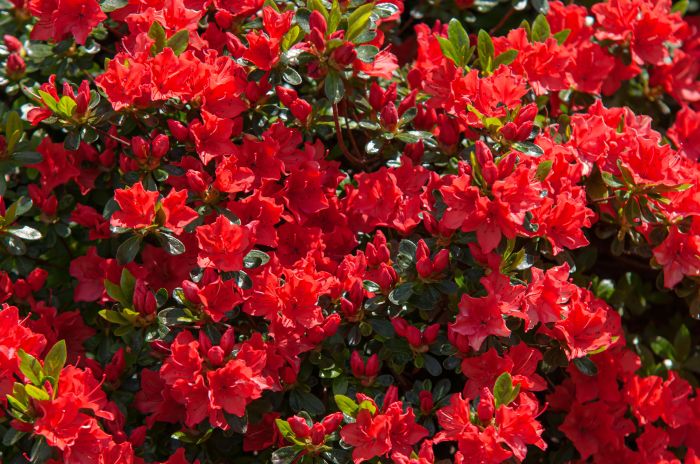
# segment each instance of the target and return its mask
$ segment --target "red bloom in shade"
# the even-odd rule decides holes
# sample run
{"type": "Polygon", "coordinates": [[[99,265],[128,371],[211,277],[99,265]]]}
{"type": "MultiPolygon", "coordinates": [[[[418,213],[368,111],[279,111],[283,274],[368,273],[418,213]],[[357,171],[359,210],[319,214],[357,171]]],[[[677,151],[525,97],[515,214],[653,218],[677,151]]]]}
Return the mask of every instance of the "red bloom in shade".
{"type": "Polygon", "coordinates": [[[672,127],[668,130],[667,135],[675,144],[683,154],[694,161],[700,160],[700,112],[693,111],[690,107],[684,106],[678,113],[675,121],[672,127]]]}
{"type": "Polygon", "coordinates": [[[342,439],[348,444],[355,447],[352,454],[354,463],[357,464],[371,459],[378,456],[382,456],[391,451],[390,425],[390,421],[389,417],[381,414],[374,416],[369,409],[363,409],[358,412],[355,422],[344,426],[340,432],[342,439]]]}
{"type": "Polygon", "coordinates": [[[128,228],[141,228],[150,226],[155,218],[155,206],[159,196],[158,191],[146,191],[140,181],[127,189],[116,189],[114,199],[121,209],[113,213],[110,222],[113,226],[128,228]]]}
{"type": "Polygon", "coordinates": [[[210,405],[216,409],[222,409],[227,413],[242,417],[245,413],[245,408],[250,401],[261,397],[263,390],[270,387],[270,381],[261,375],[261,370],[265,363],[265,356],[253,355],[258,357],[254,360],[247,359],[246,353],[241,350],[236,359],[232,359],[222,368],[207,373],[210,389],[210,405]]]}
{"type": "Polygon", "coordinates": [[[538,405],[537,400],[522,393],[517,400],[519,404],[514,407],[502,406],[497,409],[495,419],[497,426],[499,439],[503,441],[512,451],[515,457],[520,460],[525,459],[528,445],[534,445],[543,450],[546,449],[546,444],[542,438],[543,428],[541,424],[534,419],[537,414],[538,405]]]}
{"type": "Polygon", "coordinates": [[[695,234],[689,234],[681,232],[676,225],[669,227],[669,233],[665,240],[653,250],[654,257],[659,264],[663,266],[664,278],[664,286],[667,288],[673,288],[682,280],[684,276],[696,276],[700,275],[700,236],[695,234]]]}
{"type": "Polygon", "coordinates": [[[99,4],[96,0],[30,0],[29,7],[31,13],[39,18],[31,33],[31,40],[47,40],[60,41],[73,35],[78,44],[84,44],[90,31],[108,17],[102,11],[99,4]]]}
{"type": "Polygon", "coordinates": [[[428,430],[415,422],[415,415],[413,409],[409,407],[404,414],[400,400],[392,403],[384,412],[389,419],[390,423],[390,432],[391,450],[406,455],[410,455],[414,444],[425,438],[428,434],[428,430]]]}
{"type": "Polygon", "coordinates": [[[572,442],[584,460],[608,447],[615,449],[621,448],[625,436],[634,430],[632,423],[623,417],[626,410],[624,406],[613,410],[605,402],[599,402],[582,404],[576,401],[572,406],[563,423],[559,428],[572,442]]]}
{"type": "Polygon", "coordinates": [[[186,206],[187,194],[187,190],[182,190],[178,191],[174,189],[161,201],[161,207],[165,215],[165,226],[177,234],[181,234],[185,226],[193,221],[199,216],[195,210],[186,206]]]}
{"type": "Polygon", "coordinates": [[[255,239],[254,229],[256,225],[255,221],[244,226],[234,224],[221,214],[212,224],[197,227],[196,232],[199,247],[198,264],[202,267],[215,267],[224,272],[241,270],[243,266],[243,258],[253,247],[255,239]]]}

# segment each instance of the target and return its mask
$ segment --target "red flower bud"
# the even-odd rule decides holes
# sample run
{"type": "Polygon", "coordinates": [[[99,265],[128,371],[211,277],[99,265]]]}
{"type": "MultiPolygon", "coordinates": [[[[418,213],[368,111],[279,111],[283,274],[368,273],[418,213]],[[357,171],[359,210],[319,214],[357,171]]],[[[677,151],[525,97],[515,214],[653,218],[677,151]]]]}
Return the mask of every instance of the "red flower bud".
{"type": "Polygon", "coordinates": [[[16,79],[20,78],[25,75],[26,69],[26,64],[23,58],[17,53],[11,53],[6,62],[6,75],[11,79],[16,79]]]}
{"type": "Polygon", "coordinates": [[[298,439],[299,438],[303,439],[311,435],[310,434],[311,430],[305,419],[301,417],[297,416],[291,416],[288,420],[290,427],[298,439]]]}
{"type": "Polygon", "coordinates": [[[342,412],[336,412],[325,417],[320,423],[324,426],[325,434],[329,434],[335,431],[339,426],[343,420],[343,416],[342,412]]]}
{"type": "Polygon", "coordinates": [[[380,366],[379,359],[378,355],[376,353],[371,356],[368,359],[365,366],[365,376],[371,378],[376,377],[379,371],[380,366]]]}
{"type": "Polygon", "coordinates": [[[427,390],[421,390],[419,393],[419,397],[420,411],[425,415],[431,414],[434,404],[433,396],[431,392],[427,390]]]}
{"type": "Polygon", "coordinates": [[[437,338],[440,328],[440,324],[433,324],[426,327],[423,331],[423,335],[422,340],[423,340],[423,344],[428,345],[432,344],[437,338]]]}
{"type": "Polygon", "coordinates": [[[281,103],[286,106],[290,107],[294,101],[298,99],[298,95],[296,90],[289,88],[281,86],[277,86],[275,89],[277,95],[281,103]]]}
{"type": "Polygon", "coordinates": [[[311,441],[313,445],[317,446],[323,444],[325,440],[325,435],[326,435],[324,426],[320,423],[314,423],[311,429],[311,441]]]}
{"type": "Polygon", "coordinates": [[[479,421],[483,424],[488,424],[492,419],[495,411],[494,404],[494,398],[491,392],[488,388],[484,387],[482,389],[477,408],[477,414],[479,421]]]}
{"type": "Polygon", "coordinates": [[[354,62],[357,57],[357,53],[353,44],[348,42],[339,47],[335,48],[331,54],[332,61],[336,63],[338,68],[342,69],[348,66],[354,62]]]}
{"type": "Polygon", "coordinates": [[[399,117],[398,116],[398,112],[396,108],[393,103],[389,103],[385,105],[380,114],[380,120],[383,127],[388,131],[394,131],[397,126],[399,117]]]}
{"type": "Polygon", "coordinates": [[[312,111],[312,107],[308,102],[300,98],[293,101],[290,108],[293,115],[298,119],[305,124],[308,122],[308,119],[312,111]]]}
{"type": "Polygon", "coordinates": [[[217,367],[223,365],[225,358],[224,350],[219,346],[213,346],[207,350],[207,358],[209,362],[212,366],[217,367]]]}
{"type": "Polygon", "coordinates": [[[358,351],[353,351],[350,358],[350,364],[352,372],[354,377],[359,378],[364,377],[365,373],[365,365],[363,360],[361,356],[358,351]]]}
{"type": "Polygon", "coordinates": [[[187,140],[189,136],[189,130],[186,126],[179,122],[171,119],[170,118],[167,122],[168,127],[175,139],[181,142],[183,142],[187,140]]]}
{"type": "Polygon", "coordinates": [[[324,36],[327,30],[327,23],[323,15],[319,11],[315,10],[311,14],[309,18],[309,25],[310,29],[314,30],[315,29],[319,31],[324,36]]]}
{"type": "Polygon", "coordinates": [[[11,35],[7,34],[3,36],[3,39],[7,48],[10,53],[20,52],[24,50],[22,42],[18,39],[11,35]]]}

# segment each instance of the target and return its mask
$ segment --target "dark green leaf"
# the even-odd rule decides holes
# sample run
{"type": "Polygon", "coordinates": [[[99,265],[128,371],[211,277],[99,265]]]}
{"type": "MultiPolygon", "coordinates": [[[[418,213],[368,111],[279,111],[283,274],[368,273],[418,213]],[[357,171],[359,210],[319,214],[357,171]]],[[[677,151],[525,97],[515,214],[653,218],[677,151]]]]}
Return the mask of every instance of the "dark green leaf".
{"type": "Polygon", "coordinates": [[[169,254],[174,256],[182,254],[186,251],[185,246],[181,241],[174,236],[164,232],[160,232],[157,236],[159,242],[164,250],[169,254]]]}
{"type": "Polygon", "coordinates": [[[124,7],[128,5],[128,0],[105,0],[99,4],[103,12],[108,13],[119,9],[124,7]]]}
{"type": "Polygon", "coordinates": [[[290,464],[295,461],[296,457],[301,452],[296,447],[290,446],[286,446],[278,449],[272,453],[271,460],[271,464],[290,464]]]}
{"type": "Polygon", "coordinates": [[[282,78],[291,85],[300,85],[302,82],[302,78],[294,68],[288,67],[284,69],[282,74],[282,78]]]}
{"type": "Polygon", "coordinates": [[[324,88],[326,97],[334,104],[338,103],[342,100],[345,91],[343,82],[339,74],[335,72],[329,72],[327,76],[326,76],[324,88]]]}
{"type": "Polygon", "coordinates": [[[129,263],[133,261],[139,252],[143,238],[139,235],[133,235],[126,240],[121,244],[117,250],[116,255],[117,260],[119,264],[124,265],[129,263]]]}
{"type": "Polygon", "coordinates": [[[532,157],[539,157],[543,155],[544,151],[537,145],[531,142],[515,142],[512,144],[512,148],[520,152],[532,157]]]}
{"type": "Polygon", "coordinates": [[[256,268],[265,264],[269,262],[270,258],[268,254],[258,250],[253,249],[245,257],[243,261],[245,268],[250,269],[256,268]]]}
{"type": "Polygon", "coordinates": [[[690,331],[685,324],[681,325],[676,334],[674,340],[674,348],[678,361],[682,362],[686,360],[690,354],[692,346],[690,331]]]}
{"type": "Polygon", "coordinates": [[[493,64],[493,68],[496,69],[501,65],[508,65],[512,63],[517,57],[518,51],[513,49],[509,49],[499,54],[495,59],[493,64]]]}
{"type": "Polygon", "coordinates": [[[595,363],[587,356],[574,359],[573,362],[576,367],[579,371],[585,375],[590,376],[594,376],[598,373],[598,369],[595,363]]]}
{"type": "Polygon", "coordinates": [[[19,151],[21,152],[16,152],[11,155],[11,159],[18,164],[23,166],[40,163],[43,159],[41,154],[37,152],[33,151],[19,151]]]}
{"type": "Polygon", "coordinates": [[[492,70],[495,57],[495,48],[492,40],[489,34],[484,30],[480,30],[478,34],[477,48],[479,61],[480,62],[482,71],[488,73],[492,70]]]}

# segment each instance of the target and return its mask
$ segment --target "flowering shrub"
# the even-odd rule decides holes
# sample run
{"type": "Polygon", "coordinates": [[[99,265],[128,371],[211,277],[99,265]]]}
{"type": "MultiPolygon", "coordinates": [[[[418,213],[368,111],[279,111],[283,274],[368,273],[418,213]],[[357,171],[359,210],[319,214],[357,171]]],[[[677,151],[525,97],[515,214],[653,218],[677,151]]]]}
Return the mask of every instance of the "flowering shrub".
{"type": "Polygon", "coordinates": [[[607,0],[599,2],[448,0],[0,0],[0,122],[0,461],[7,463],[381,463],[700,463],[700,20],[691,13],[697,2],[662,0],[607,0]]]}

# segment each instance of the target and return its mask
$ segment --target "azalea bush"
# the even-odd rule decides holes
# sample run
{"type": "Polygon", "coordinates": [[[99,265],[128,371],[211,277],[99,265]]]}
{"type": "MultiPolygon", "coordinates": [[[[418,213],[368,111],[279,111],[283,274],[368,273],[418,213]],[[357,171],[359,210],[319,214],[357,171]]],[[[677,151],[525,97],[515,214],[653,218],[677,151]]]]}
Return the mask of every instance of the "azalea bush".
{"type": "Polygon", "coordinates": [[[551,1],[531,0],[0,0],[0,353],[0,461],[4,463],[202,464],[215,463],[333,464],[360,463],[700,463],[700,19],[693,16],[698,2],[659,0],[551,1]]]}

